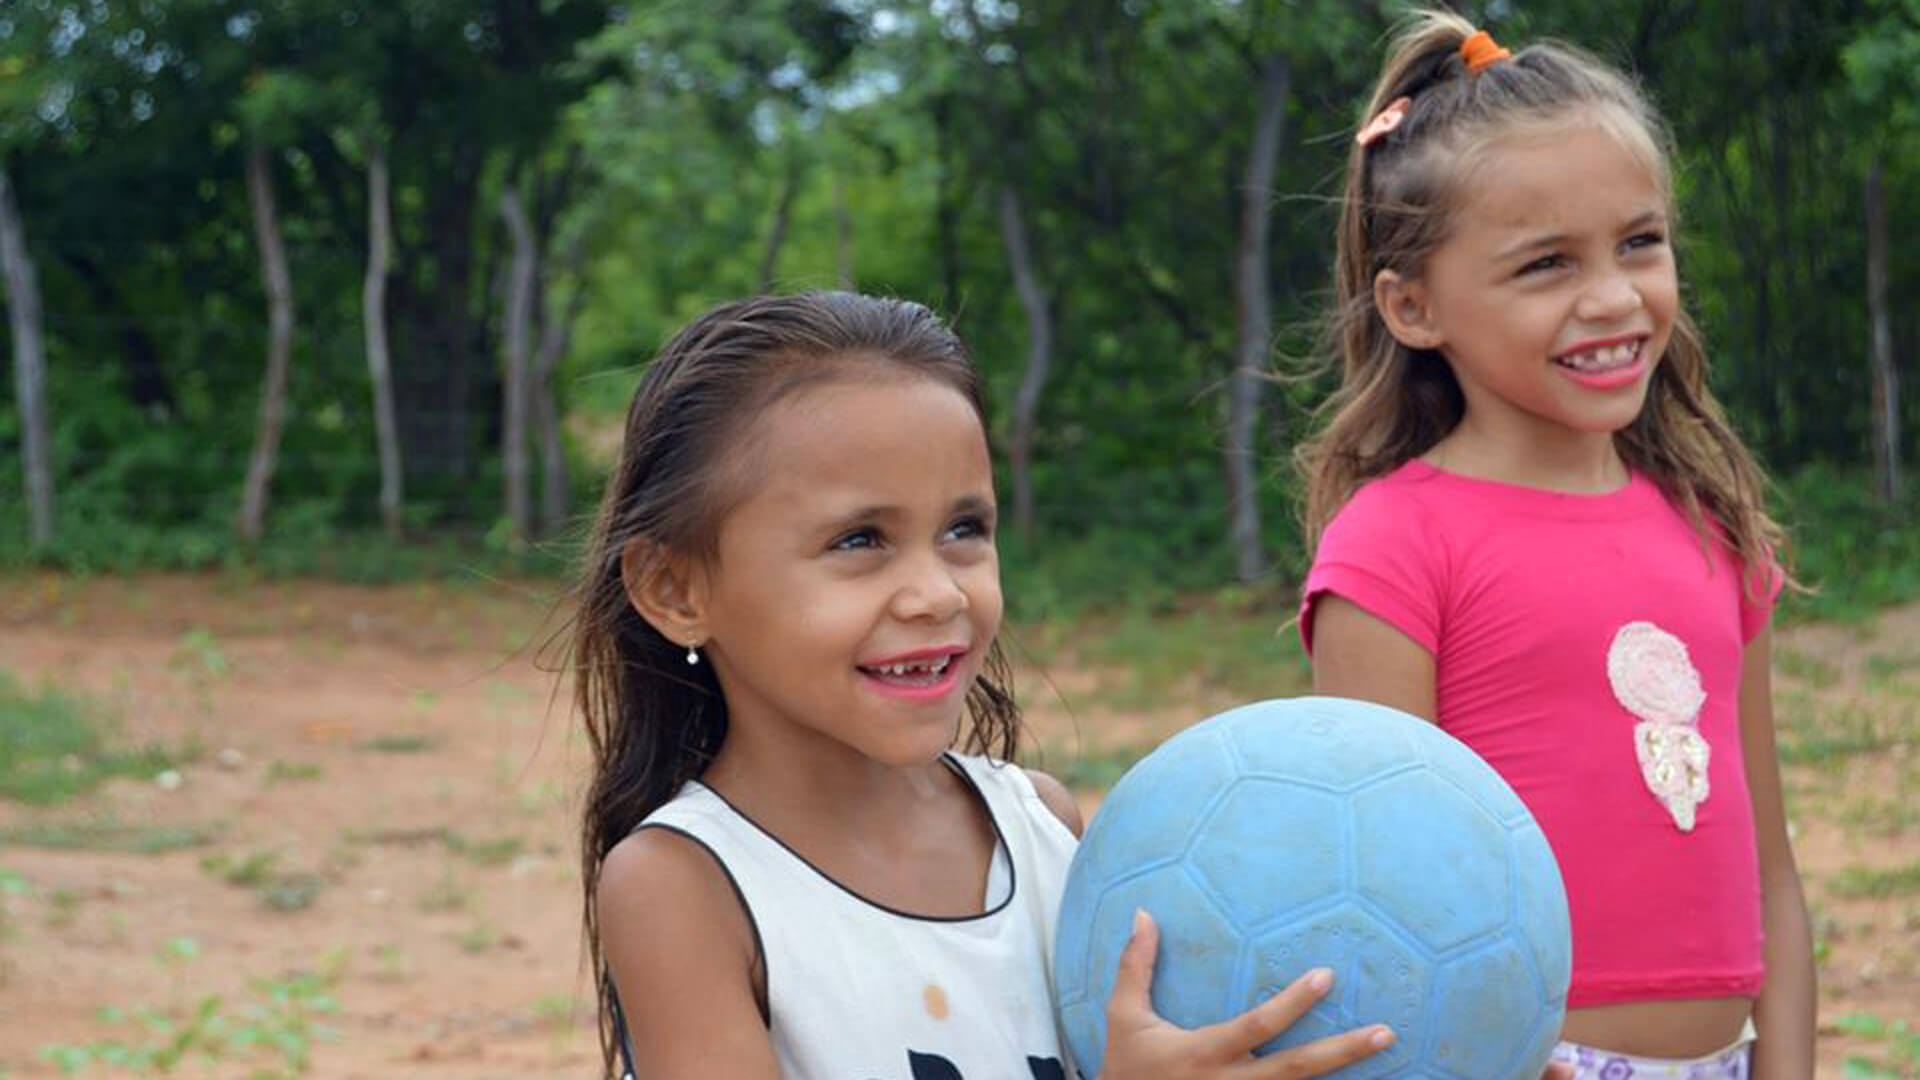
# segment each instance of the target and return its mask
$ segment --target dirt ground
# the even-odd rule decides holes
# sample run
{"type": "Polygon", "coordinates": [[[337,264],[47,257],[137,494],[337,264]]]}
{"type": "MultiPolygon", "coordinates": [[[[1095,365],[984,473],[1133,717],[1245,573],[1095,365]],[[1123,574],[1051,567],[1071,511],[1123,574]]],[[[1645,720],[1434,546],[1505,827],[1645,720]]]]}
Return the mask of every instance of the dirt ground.
{"type": "MultiPolygon", "coordinates": [[[[39,808],[1,802],[0,878],[0,1079],[61,1075],[47,1047],[165,1046],[156,1016],[185,1017],[210,1000],[201,1029],[227,1033],[223,1060],[185,1063],[173,1075],[236,1077],[289,1066],[274,1040],[297,1046],[315,1021],[311,1077],[418,1077],[447,1080],[591,1075],[596,1060],[591,989],[581,967],[574,813],[585,755],[565,697],[535,661],[551,624],[545,586],[388,587],[253,583],[220,576],[87,580],[40,576],[0,579],[0,668],[29,688],[54,684],[100,703],[119,721],[123,741],[202,749],[158,780],[117,780],[75,801],[39,808]],[[64,829],[66,848],[21,838],[64,829]]],[[[1799,626],[1780,635],[1782,724],[1861,736],[1788,771],[1796,840],[1816,925],[1822,988],[1821,1078],[1915,1075],[1894,1027],[1920,1023],[1920,607],[1888,613],[1868,627],[1799,626]],[[1873,1062],[1879,1073],[1845,1069],[1849,1055],[1873,1062]]],[[[1023,672],[1031,723],[1049,744],[1138,741],[1201,715],[1155,716],[1068,705],[1101,678],[1094,670],[1051,670],[1045,683],[1023,672]]]]}

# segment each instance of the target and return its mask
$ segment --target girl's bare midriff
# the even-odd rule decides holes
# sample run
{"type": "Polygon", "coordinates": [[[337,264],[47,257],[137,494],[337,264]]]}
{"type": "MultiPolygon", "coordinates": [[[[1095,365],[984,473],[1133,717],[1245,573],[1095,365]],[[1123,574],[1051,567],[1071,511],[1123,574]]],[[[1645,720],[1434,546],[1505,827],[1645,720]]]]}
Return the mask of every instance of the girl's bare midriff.
{"type": "Polygon", "coordinates": [[[1571,1042],[1637,1056],[1675,1059],[1702,1057],[1720,1051],[1737,1040],[1753,1008],[1752,998],[1725,998],[1636,1002],[1569,1010],[1561,1038],[1571,1042]]]}

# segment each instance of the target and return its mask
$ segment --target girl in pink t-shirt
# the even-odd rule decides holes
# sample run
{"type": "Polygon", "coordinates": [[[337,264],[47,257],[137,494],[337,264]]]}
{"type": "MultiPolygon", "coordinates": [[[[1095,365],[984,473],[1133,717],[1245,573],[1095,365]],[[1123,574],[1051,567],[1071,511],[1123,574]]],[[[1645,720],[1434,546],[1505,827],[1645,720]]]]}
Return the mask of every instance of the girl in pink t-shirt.
{"type": "Polygon", "coordinates": [[[1318,543],[1300,618],[1320,692],[1381,702],[1435,720],[1498,768],[1538,817],[1564,870],[1574,927],[1574,975],[1560,1055],[1586,1077],[1803,1078],[1812,1074],[1814,988],[1807,914],[1785,824],[1770,702],[1768,621],[1786,572],[1773,560],[1783,536],[1762,505],[1763,477],[1708,390],[1703,344],[1682,308],[1670,237],[1674,214],[1665,127],[1629,77],[1566,45],[1536,44],[1511,52],[1449,13],[1419,16],[1393,45],[1351,153],[1339,230],[1334,328],[1345,375],[1321,434],[1305,449],[1308,530],[1318,543]]]}

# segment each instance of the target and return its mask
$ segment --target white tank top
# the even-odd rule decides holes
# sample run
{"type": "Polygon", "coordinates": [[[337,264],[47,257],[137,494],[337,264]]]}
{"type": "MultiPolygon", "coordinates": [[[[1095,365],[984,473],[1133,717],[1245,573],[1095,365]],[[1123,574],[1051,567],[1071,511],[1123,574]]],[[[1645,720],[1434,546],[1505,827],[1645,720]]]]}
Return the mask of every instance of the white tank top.
{"type": "Polygon", "coordinates": [[[785,1080],[1061,1080],[1073,1075],[1053,1013],[1051,963],[1057,909],[1076,839],[1040,799],[1023,769],[977,757],[950,755],[946,759],[982,796],[999,842],[983,892],[984,913],[963,917],[928,917],[899,912],[865,899],[825,875],[699,782],[691,782],[639,826],[676,830],[707,847],[732,879],[764,955],[771,1041],[785,1080]]]}

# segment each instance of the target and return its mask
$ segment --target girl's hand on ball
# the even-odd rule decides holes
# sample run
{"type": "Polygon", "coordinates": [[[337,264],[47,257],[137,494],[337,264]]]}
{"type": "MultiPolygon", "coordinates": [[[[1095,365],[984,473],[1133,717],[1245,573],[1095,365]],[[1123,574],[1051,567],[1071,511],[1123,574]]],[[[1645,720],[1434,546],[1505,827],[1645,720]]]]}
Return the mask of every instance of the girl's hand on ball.
{"type": "Polygon", "coordinates": [[[1189,1031],[1167,1021],[1154,1013],[1149,992],[1158,940],[1158,929],[1144,910],[1136,913],[1132,935],[1121,955],[1111,998],[1107,1006],[1107,1039],[1101,1080],[1183,1080],[1202,1077],[1297,1078],[1320,1076],[1393,1045],[1396,1035],[1385,1025],[1372,1025],[1257,1058],[1252,1051],[1285,1031],[1323,997],[1332,984],[1332,973],[1323,968],[1307,972],[1278,994],[1230,1020],[1189,1031]]]}

